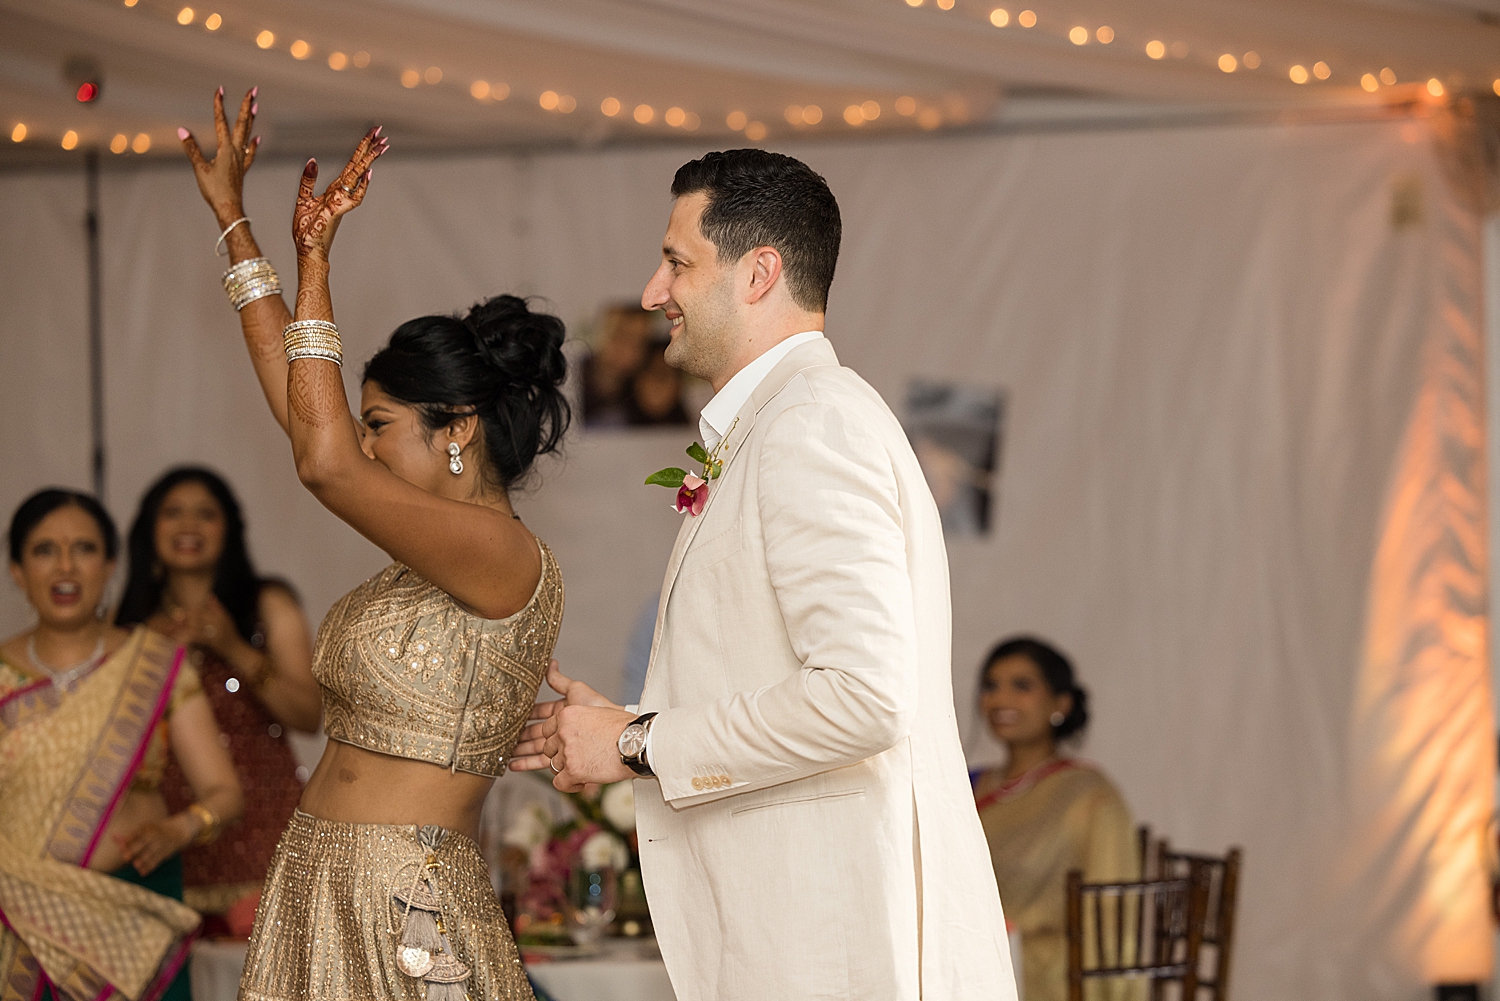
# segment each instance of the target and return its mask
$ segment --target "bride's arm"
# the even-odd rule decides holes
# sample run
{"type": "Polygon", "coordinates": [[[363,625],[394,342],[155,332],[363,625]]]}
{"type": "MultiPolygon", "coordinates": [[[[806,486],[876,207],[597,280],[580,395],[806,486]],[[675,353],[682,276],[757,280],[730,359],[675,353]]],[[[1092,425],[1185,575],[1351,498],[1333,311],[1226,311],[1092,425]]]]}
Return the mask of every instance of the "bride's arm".
{"type": "MultiPolygon", "coordinates": [[[[258,108],[256,87],[244,96],[233,129],[227,124],[221,87],[213,99],[217,148],[213,161],[206,160],[192,134],[185,127],[177,132],[192,166],[202,196],[212,209],[221,232],[243,217],[243,180],[258,151],[260,137],[249,138],[258,108]]],[[[239,311],[243,335],[268,405],[284,432],[289,430],[287,411],[287,365],[282,345],[282,331],[293,318],[280,293],[259,297],[239,311]]],[[[238,223],[224,238],[231,266],[263,256],[247,222],[238,223]]]]}
{"type": "MultiPolygon", "coordinates": [[[[529,532],[508,514],[486,505],[445,498],[413,484],[365,454],[350,419],[340,367],[332,361],[310,356],[289,362],[287,391],[289,429],[298,476],[321,503],[375,544],[484,618],[500,618],[519,610],[531,596],[540,572],[540,555],[529,532]]],[[[370,130],[340,174],[320,196],[315,194],[318,167],[311,159],[304,169],[292,225],[298,258],[297,321],[334,322],[334,313],[328,286],[330,249],[341,218],[361,203],[370,182],[370,165],[387,148],[376,130],[370,130]]],[[[471,415],[457,422],[461,448],[478,434],[478,417],[471,415]]],[[[446,457],[434,450],[433,461],[446,464],[446,457]]]]}

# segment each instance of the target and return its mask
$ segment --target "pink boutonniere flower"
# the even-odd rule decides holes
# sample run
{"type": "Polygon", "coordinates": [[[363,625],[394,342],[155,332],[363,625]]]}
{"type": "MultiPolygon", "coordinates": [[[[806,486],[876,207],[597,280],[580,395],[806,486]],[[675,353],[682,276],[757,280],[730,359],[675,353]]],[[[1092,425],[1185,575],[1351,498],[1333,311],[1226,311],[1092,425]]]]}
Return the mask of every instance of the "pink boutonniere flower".
{"type": "Polygon", "coordinates": [[[707,481],[691,473],[686,473],[678,490],[674,508],[679,513],[686,512],[695,517],[700,514],[707,502],[709,489],[707,481]]]}
{"type": "MultiPolygon", "coordinates": [[[[658,485],[676,489],[677,493],[673,505],[675,511],[696,517],[703,511],[708,501],[710,481],[719,477],[723,469],[724,461],[720,456],[730,435],[726,434],[713,453],[709,453],[701,444],[695,441],[687,448],[686,453],[696,461],[702,463],[703,470],[701,475],[696,475],[678,467],[668,467],[652,474],[644,481],[648,485],[658,485]]],[[[730,429],[731,434],[738,422],[738,417],[730,429]]]]}

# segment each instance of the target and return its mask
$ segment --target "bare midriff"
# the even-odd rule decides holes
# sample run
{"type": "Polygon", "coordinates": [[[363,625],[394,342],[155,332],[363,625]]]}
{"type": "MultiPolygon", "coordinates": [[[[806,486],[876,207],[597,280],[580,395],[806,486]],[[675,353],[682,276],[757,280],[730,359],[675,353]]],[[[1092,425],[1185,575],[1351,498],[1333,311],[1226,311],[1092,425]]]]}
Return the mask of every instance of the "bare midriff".
{"type": "Polygon", "coordinates": [[[478,840],[480,811],[494,779],[465,772],[452,772],[446,767],[371,751],[331,739],[304,790],[299,809],[312,816],[341,823],[410,825],[438,825],[478,840]]]}

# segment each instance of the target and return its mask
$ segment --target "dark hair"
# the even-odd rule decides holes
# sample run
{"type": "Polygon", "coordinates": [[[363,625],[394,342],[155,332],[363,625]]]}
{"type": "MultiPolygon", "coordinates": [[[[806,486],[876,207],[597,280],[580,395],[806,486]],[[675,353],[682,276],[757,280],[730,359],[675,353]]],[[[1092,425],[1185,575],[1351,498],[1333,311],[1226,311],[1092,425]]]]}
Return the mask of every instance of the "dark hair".
{"type": "Polygon", "coordinates": [[[494,482],[507,490],[525,476],[538,456],[557,450],[571,419],[570,406],[560,387],[567,375],[567,361],[561,349],[565,335],[564,323],[554,315],[530,310],[526,299],[502,294],[477,304],[464,316],[431,315],[409,320],[395,329],[388,343],[365,365],[363,381],[377,383],[388,395],[417,408],[428,431],[435,432],[457,418],[476,413],[482,428],[486,470],[494,482]]]}
{"type": "Polygon", "coordinates": [[[716,246],[718,260],[736,260],[758,246],[772,246],[783,256],[783,273],[794,301],[806,311],[825,312],[841,241],[841,220],[837,201],[823,178],[798,159],[759,149],[741,149],[709,153],[678,168],[671,187],[673,197],[702,192],[709,199],[700,221],[701,233],[716,246]]]}
{"type": "Polygon", "coordinates": [[[160,610],[165,583],[156,548],[156,531],[162,505],[170,492],[182,483],[200,483],[214,498],[223,513],[225,527],[222,551],[215,567],[213,592],[235,623],[237,632],[247,641],[253,642],[259,616],[258,599],[265,582],[256,574],[246,546],[244,522],[240,505],[226,481],[213,471],[202,467],[184,466],[170,469],[151,485],[142,498],[128,535],[129,568],[126,587],[116,618],[116,625],[126,626],[141,623],[160,610]]]}
{"type": "Polygon", "coordinates": [[[25,541],[40,522],[55,511],[69,506],[78,507],[94,519],[103,537],[106,559],[114,560],[118,553],[118,533],[113,519],[93,496],[81,492],[60,488],[48,488],[34,493],[19,505],[12,518],[8,532],[10,562],[19,564],[22,560],[25,541]]]}
{"type": "Polygon", "coordinates": [[[1016,655],[1024,656],[1035,665],[1049,689],[1054,695],[1069,694],[1072,698],[1072,708],[1061,723],[1052,726],[1055,740],[1064,740],[1079,733],[1086,727],[1089,717],[1087,691],[1077,683],[1073,666],[1063,653],[1043,640],[1029,636],[1015,636],[1002,641],[993,648],[984,662],[984,668],[981,674],[981,691],[988,690],[990,686],[988,671],[997,661],[1016,655]]]}

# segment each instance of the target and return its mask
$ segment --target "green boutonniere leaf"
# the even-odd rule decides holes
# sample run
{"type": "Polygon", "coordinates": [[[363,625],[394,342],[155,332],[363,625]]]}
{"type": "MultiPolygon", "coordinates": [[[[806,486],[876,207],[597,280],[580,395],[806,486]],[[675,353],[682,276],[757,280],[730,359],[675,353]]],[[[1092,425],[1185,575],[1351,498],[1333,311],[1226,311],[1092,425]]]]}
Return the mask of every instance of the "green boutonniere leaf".
{"type": "Polygon", "coordinates": [[[678,488],[682,486],[687,472],[681,468],[669,467],[651,474],[645,481],[645,485],[657,485],[672,488],[678,488]]]}
{"type": "Polygon", "coordinates": [[[695,441],[686,448],[686,454],[691,458],[700,463],[708,464],[710,460],[709,454],[700,443],[695,441]]]}

